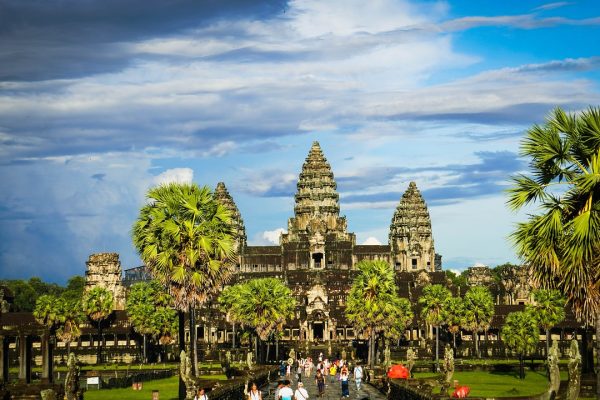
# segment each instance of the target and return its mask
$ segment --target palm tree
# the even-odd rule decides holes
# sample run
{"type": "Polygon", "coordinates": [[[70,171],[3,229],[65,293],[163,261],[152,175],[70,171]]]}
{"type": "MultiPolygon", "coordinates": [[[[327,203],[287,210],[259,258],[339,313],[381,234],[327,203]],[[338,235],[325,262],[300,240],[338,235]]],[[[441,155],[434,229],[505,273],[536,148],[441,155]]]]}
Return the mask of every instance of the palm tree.
{"type": "Polygon", "coordinates": [[[395,309],[398,304],[396,288],[393,269],[387,262],[378,260],[374,261],[366,260],[356,264],[359,273],[354,280],[347,299],[346,316],[349,322],[353,324],[356,331],[363,332],[369,339],[368,363],[371,367],[374,365],[375,339],[377,333],[382,332],[395,321],[388,316],[401,313],[395,309]]]}
{"type": "Polygon", "coordinates": [[[383,331],[383,335],[386,340],[386,347],[390,340],[399,340],[405,332],[407,327],[413,319],[414,315],[410,301],[406,298],[402,298],[394,294],[387,296],[389,299],[389,306],[384,308],[384,319],[389,322],[387,326],[383,331]]]}
{"type": "MultiPolygon", "coordinates": [[[[268,340],[271,334],[282,330],[286,320],[293,317],[296,303],[291,291],[281,280],[274,278],[263,278],[259,279],[253,279],[243,283],[235,285],[225,293],[225,296],[220,299],[222,305],[229,301],[228,297],[237,292],[236,296],[240,301],[231,301],[230,315],[237,321],[254,328],[258,338],[262,341],[268,340]]],[[[267,343],[267,358],[269,351],[269,343],[267,343]]],[[[258,344],[255,349],[258,353],[258,344]]]]}
{"type": "Polygon", "coordinates": [[[225,287],[219,296],[218,300],[220,309],[226,316],[227,321],[231,322],[232,326],[233,333],[232,348],[235,348],[236,344],[236,323],[239,323],[237,314],[233,312],[235,306],[243,301],[241,294],[242,293],[240,285],[234,285],[225,287]]]}
{"type": "MultiPolygon", "coordinates": [[[[568,114],[558,107],[551,113],[544,125],[534,125],[527,133],[521,144],[521,155],[529,159],[529,172],[513,177],[513,186],[509,191],[508,206],[514,210],[525,208],[540,210],[537,214],[530,215],[526,222],[521,222],[511,236],[519,255],[531,269],[536,283],[544,288],[554,288],[565,294],[577,318],[589,325],[595,324],[596,332],[597,364],[600,365],[600,178],[600,107],[592,107],[578,114],[568,114]]],[[[600,398],[600,374],[597,374],[597,393],[600,398]]]]}
{"type": "Polygon", "coordinates": [[[424,286],[422,295],[419,299],[419,303],[422,307],[421,311],[421,315],[428,324],[436,328],[436,370],[439,370],[439,327],[444,321],[443,309],[451,294],[449,290],[440,284],[436,284],[424,286]]]}
{"type": "MultiPolygon", "coordinates": [[[[234,240],[232,236],[230,211],[216,200],[207,185],[201,188],[194,184],[171,183],[152,188],[147,193],[148,203],[142,207],[132,230],[132,239],[137,250],[152,276],[169,291],[173,298],[175,308],[179,311],[180,346],[184,349],[183,336],[183,312],[189,312],[190,334],[190,349],[193,354],[192,373],[197,374],[197,359],[194,310],[203,305],[227,282],[231,274],[234,251],[234,240]]],[[[184,391],[183,384],[180,380],[180,396],[184,391]]]]}
{"type": "Polygon", "coordinates": [[[85,317],[82,313],[82,304],[80,299],[73,299],[68,296],[66,298],[61,296],[58,300],[57,307],[58,305],[60,318],[56,330],[56,335],[59,339],[67,344],[67,353],[70,353],[70,347],[72,342],[78,339],[81,335],[80,325],[83,321],[85,317]]]}
{"type": "Polygon", "coordinates": [[[84,293],[82,306],[85,313],[91,321],[97,325],[98,333],[97,360],[98,364],[102,363],[102,324],[113,311],[114,301],[112,293],[103,287],[95,287],[84,293]]]}
{"type": "Polygon", "coordinates": [[[527,312],[513,312],[508,315],[502,328],[501,333],[504,344],[511,349],[518,353],[520,365],[520,371],[519,375],[520,379],[524,379],[524,356],[529,353],[534,351],[539,340],[539,330],[534,316],[527,312]]]}
{"type": "Polygon", "coordinates": [[[59,302],[57,297],[52,295],[43,295],[37,298],[33,312],[33,315],[37,322],[45,326],[48,330],[42,336],[42,353],[44,369],[42,375],[42,379],[47,379],[51,382],[53,377],[51,364],[53,359],[51,337],[61,320],[61,311],[59,302]]]}
{"type": "Polygon", "coordinates": [[[479,332],[487,330],[489,327],[494,314],[494,305],[493,298],[490,292],[486,287],[480,286],[473,286],[466,293],[463,300],[465,311],[465,327],[473,332],[475,339],[475,347],[478,358],[481,358],[479,347],[479,332]]]}
{"type": "Polygon", "coordinates": [[[527,309],[531,311],[530,315],[531,315],[536,319],[538,326],[544,329],[546,337],[546,357],[549,353],[550,329],[560,323],[565,319],[565,310],[566,300],[562,294],[557,290],[538,289],[533,292],[534,303],[527,306],[527,309]]]}
{"type": "Polygon", "coordinates": [[[442,317],[444,324],[448,326],[448,330],[453,336],[453,348],[456,349],[456,334],[465,323],[465,310],[462,298],[458,297],[449,297],[444,304],[442,310],[442,317]]]}

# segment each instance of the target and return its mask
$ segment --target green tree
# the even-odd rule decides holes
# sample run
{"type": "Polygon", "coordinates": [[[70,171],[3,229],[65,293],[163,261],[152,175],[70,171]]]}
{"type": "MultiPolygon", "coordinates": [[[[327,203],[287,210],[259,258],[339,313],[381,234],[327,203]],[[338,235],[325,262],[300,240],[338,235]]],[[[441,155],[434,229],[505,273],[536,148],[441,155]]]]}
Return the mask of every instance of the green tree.
{"type": "Polygon", "coordinates": [[[59,311],[58,312],[60,317],[56,329],[56,335],[59,339],[67,344],[67,352],[70,352],[71,343],[76,340],[81,336],[80,324],[84,321],[84,316],[82,312],[82,307],[81,298],[77,299],[72,299],[69,295],[64,295],[59,298],[57,303],[59,311]]]}
{"type": "Polygon", "coordinates": [[[392,306],[384,308],[384,317],[388,322],[388,326],[383,331],[384,338],[387,339],[386,346],[390,340],[399,340],[404,334],[407,327],[414,318],[414,314],[409,300],[398,296],[394,293],[388,296],[392,306]]]}
{"type": "Polygon", "coordinates": [[[375,344],[377,335],[391,329],[402,327],[403,314],[407,319],[405,304],[397,295],[393,269],[387,262],[378,260],[374,261],[367,260],[359,262],[356,266],[358,273],[354,280],[347,299],[346,316],[349,322],[353,324],[355,330],[366,335],[369,339],[368,364],[374,366],[375,344]]]}
{"type": "Polygon", "coordinates": [[[465,325],[465,310],[462,298],[458,297],[449,297],[444,304],[442,308],[442,318],[443,322],[447,327],[448,331],[453,334],[453,347],[456,348],[456,335],[460,330],[461,327],[465,325]]]}
{"type": "MultiPolygon", "coordinates": [[[[230,211],[216,200],[208,187],[199,188],[196,184],[171,183],[152,188],[147,193],[148,203],[142,207],[132,230],[133,243],[152,276],[162,285],[168,289],[173,298],[175,307],[179,312],[180,346],[183,346],[183,312],[189,312],[190,332],[190,347],[193,353],[192,372],[197,375],[197,359],[194,310],[202,305],[220,290],[230,277],[235,249],[232,233],[230,211]]],[[[180,397],[184,390],[183,383],[180,379],[180,397]]]]}
{"type": "Polygon", "coordinates": [[[42,295],[37,298],[33,312],[33,315],[37,322],[45,326],[50,330],[53,330],[58,323],[60,323],[61,317],[61,308],[59,299],[55,296],[51,295],[42,295]]]}
{"type": "Polygon", "coordinates": [[[225,287],[219,296],[218,300],[219,306],[220,311],[225,314],[227,320],[232,323],[233,336],[232,347],[235,348],[236,344],[236,324],[240,323],[239,316],[233,311],[235,306],[239,303],[243,301],[241,286],[239,285],[234,285],[225,287]]]}
{"type": "Polygon", "coordinates": [[[501,333],[503,343],[518,354],[520,363],[520,370],[519,375],[520,379],[524,379],[524,356],[534,351],[539,340],[539,329],[537,325],[536,320],[529,312],[513,312],[508,315],[502,328],[501,333]]]}
{"type": "Polygon", "coordinates": [[[550,329],[560,323],[565,319],[565,312],[566,298],[557,290],[538,289],[533,292],[534,303],[527,306],[526,308],[536,320],[539,327],[545,331],[546,339],[546,355],[549,355],[550,329]]]}
{"type": "MultiPolygon", "coordinates": [[[[569,115],[559,108],[554,110],[543,125],[535,125],[529,129],[521,143],[521,155],[529,160],[528,173],[513,177],[513,186],[509,191],[508,206],[514,210],[525,208],[538,210],[535,214],[531,214],[526,221],[519,224],[511,236],[519,255],[532,270],[534,279],[541,287],[555,289],[565,294],[577,318],[590,325],[595,323],[596,331],[597,362],[600,366],[600,107],[590,107],[587,111],[569,115]]],[[[600,374],[597,374],[597,393],[600,398],[600,374]]]]}
{"type": "MultiPolygon", "coordinates": [[[[225,296],[221,296],[220,304],[231,304],[230,314],[235,320],[255,329],[258,338],[262,341],[268,340],[271,334],[281,331],[287,319],[293,318],[296,303],[291,290],[281,281],[275,278],[259,278],[235,285],[225,292],[225,296]],[[231,302],[231,294],[236,293],[242,301],[231,302]]],[[[267,358],[270,346],[267,342],[267,358]]]]}
{"type": "Polygon", "coordinates": [[[94,287],[86,292],[83,297],[82,307],[88,318],[97,326],[98,332],[97,360],[98,364],[102,363],[102,334],[103,322],[112,314],[114,307],[114,301],[112,293],[103,287],[94,287]]]}
{"type": "Polygon", "coordinates": [[[481,356],[479,348],[479,332],[486,331],[489,327],[494,314],[494,305],[493,298],[490,292],[486,287],[480,286],[472,286],[467,292],[464,297],[465,323],[465,327],[473,332],[475,339],[475,347],[477,355],[480,359],[481,356]]]}
{"type": "Polygon", "coordinates": [[[172,329],[176,324],[177,317],[176,312],[172,307],[172,299],[156,281],[137,283],[131,286],[128,294],[126,303],[128,316],[133,326],[135,331],[142,335],[143,343],[143,360],[147,363],[147,337],[158,339],[161,343],[166,341],[166,338],[172,337],[174,333],[172,329]]]}
{"type": "Polygon", "coordinates": [[[80,301],[83,295],[85,284],[85,278],[77,275],[72,277],[67,281],[67,285],[61,296],[65,299],[70,301],[74,301],[78,300],[80,301]]]}
{"type": "Polygon", "coordinates": [[[450,291],[445,287],[439,284],[424,286],[422,294],[418,301],[421,306],[421,317],[430,325],[436,328],[436,370],[439,370],[439,327],[444,321],[444,315],[443,313],[444,307],[451,295],[450,291]]]}

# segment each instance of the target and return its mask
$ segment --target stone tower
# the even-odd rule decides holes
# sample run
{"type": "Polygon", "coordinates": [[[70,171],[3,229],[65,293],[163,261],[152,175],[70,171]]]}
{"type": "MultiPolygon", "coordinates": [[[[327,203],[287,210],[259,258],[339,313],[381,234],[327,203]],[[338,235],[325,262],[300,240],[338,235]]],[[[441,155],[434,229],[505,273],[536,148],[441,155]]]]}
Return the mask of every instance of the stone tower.
{"type": "Polygon", "coordinates": [[[435,255],[430,216],[426,204],[414,181],[409,183],[409,187],[403,195],[392,219],[390,227],[389,241],[392,259],[396,269],[403,271],[415,271],[419,270],[434,271],[435,267],[435,255]]]}
{"type": "Polygon", "coordinates": [[[114,305],[115,310],[125,310],[126,292],[121,280],[121,265],[118,253],[99,253],[90,255],[86,264],[87,268],[86,273],[86,282],[84,292],[96,287],[102,287],[113,293],[114,305]]]}
{"type": "Polygon", "coordinates": [[[215,198],[231,212],[233,229],[236,240],[236,249],[238,256],[242,255],[247,243],[247,237],[243,219],[239,210],[223,182],[219,182],[216,187],[214,193],[215,198]]]}
{"type": "MultiPolygon", "coordinates": [[[[298,243],[298,250],[308,244],[309,263],[310,268],[323,268],[325,264],[326,254],[325,250],[326,242],[341,241],[354,241],[354,236],[346,231],[347,227],[346,218],[340,216],[339,195],[336,190],[337,186],[330,165],[325,158],[318,142],[313,142],[302,168],[297,185],[297,191],[295,198],[294,216],[288,220],[288,233],[281,236],[281,243],[285,246],[291,243],[298,243]]],[[[331,263],[340,261],[332,258],[326,262],[331,263]]]]}

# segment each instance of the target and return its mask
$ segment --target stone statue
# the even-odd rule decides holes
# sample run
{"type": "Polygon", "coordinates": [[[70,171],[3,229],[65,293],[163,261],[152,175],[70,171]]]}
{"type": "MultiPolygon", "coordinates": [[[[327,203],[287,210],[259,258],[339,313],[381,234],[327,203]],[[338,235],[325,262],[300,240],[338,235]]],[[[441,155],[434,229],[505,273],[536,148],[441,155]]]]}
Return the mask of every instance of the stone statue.
{"type": "Polygon", "coordinates": [[[67,365],[68,369],[65,379],[64,383],[65,391],[65,396],[67,400],[77,400],[79,397],[79,381],[80,369],[78,365],[78,361],[74,353],[70,353],[68,357],[67,365]]]}
{"type": "Polygon", "coordinates": [[[407,351],[407,361],[406,366],[410,374],[412,375],[412,369],[415,363],[416,358],[416,354],[412,347],[409,347],[407,351]]]}
{"type": "Polygon", "coordinates": [[[289,352],[289,358],[292,358],[290,359],[295,360],[296,358],[296,353],[293,347],[289,352]]]}
{"type": "Polygon", "coordinates": [[[42,400],[57,400],[57,397],[55,391],[52,389],[44,389],[46,390],[42,390],[40,393],[42,400]]]}
{"type": "Polygon", "coordinates": [[[180,375],[186,387],[186,400],[190,400],[194,398],[196,394],[198,389],[196,380],[192,372],[192,367],[190,357],[186,355],[185,351],[182,350],[180,354],[180,375]]]}
{"type": "Polygon", "coordinates": [[[454,370],[454,359],[453,350],[448,343],[445,347],[444,358],[443,369],[445,376],[445,384],[449,387],[452,381],[454,370]]]}
{"type": "Polygon", "coordinates": [[[550,379],[549,395],[552,395],[553,391],[556,395],[559,389],[560,383],[560,373],[558,364],[559,360],[559,354],[558,345],[557,341],[553,341],[552,345],[549,351],[548,358],[549,379],[550,379]]]}
{"type": "Polygon", "coordinates": [[[567,393],[567,400],[576,400],[579,396],[581,379],[581,356],[579,352],[577,340],[573,339],[568,353],[569,359],[568,367],[569,373],[569,379],[567,393]]]}
{"type": "Polygon", "coordinates": [[[249,351],[247,354],[246,361],[248,368],[251,369],[253,364],[253,357],[252,352],[249,351]]]}
{"type": "Polygon", "coordinates": [[[384,365],[386,369],[386,370],[390,368],[391,364],[391,353],[390,348],[388,344],[387,343],[384,352],[384,365]]]}

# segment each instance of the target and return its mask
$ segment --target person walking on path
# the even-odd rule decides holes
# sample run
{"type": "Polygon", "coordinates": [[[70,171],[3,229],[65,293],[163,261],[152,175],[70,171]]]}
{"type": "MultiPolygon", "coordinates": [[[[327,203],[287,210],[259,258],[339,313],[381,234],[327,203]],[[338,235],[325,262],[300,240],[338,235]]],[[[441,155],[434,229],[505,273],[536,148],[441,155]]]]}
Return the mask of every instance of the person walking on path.
{"type": "Polygon", "coordinates": [[[363,374],[363,370],[361,365],[359,364],[358,363],[354,369],[354,377],[356,385],[357,391],[360,391],[363,374]]]}
{"type": "Polygon", "coordinates": [[[318,397],[322,397],[324,393],[325,379],[323,375],[320,370],[317,370],[315,377],[315,381],[317,385],[318,389],[318,397]]]}
{"type": "Polygon", "coordinates": [[[349,397],[349,374],[347,368],[343,367],[340,374],[341,390],[342,394],[340,395],[343,397],[349,397]]]}
{"type": "Polygon", "coordinates": [[[294,400],[307,400],[309,397],[308,393],[305,388],[304,390],[303,383],[301,382],[299,382],[297,386],[297,388],[294,394],[294,400]]]}
{"type": "Polygon", "coordinates": [[[251,386],[251,388],[248,394],[247,400],[262,400],[262,394],[260,390],[258,390],[257,384],[253,382],[251,386]]]}
{"type": "Polygon", "coordinates": [[[288,380],[284,381],[284,387],[280,389],[278,394],[279,396],[279,400],[292,400],[293,396],[294,396],[294,392],[290,387],[290,382],[291,381],[288,380]]]}
{"type": "Polygon", "coordinates": [[[337,372],[337,368],[335,364],[336,363],[332,363],[329,369],[330,382],[335,384],[335,380],[337,372]]]}
{"type": "Polygon", "coordinates": [[[296,374],[297,382],[301,382],[302,380],[303,364],[299,362],[296,370],[296,374]]]}

